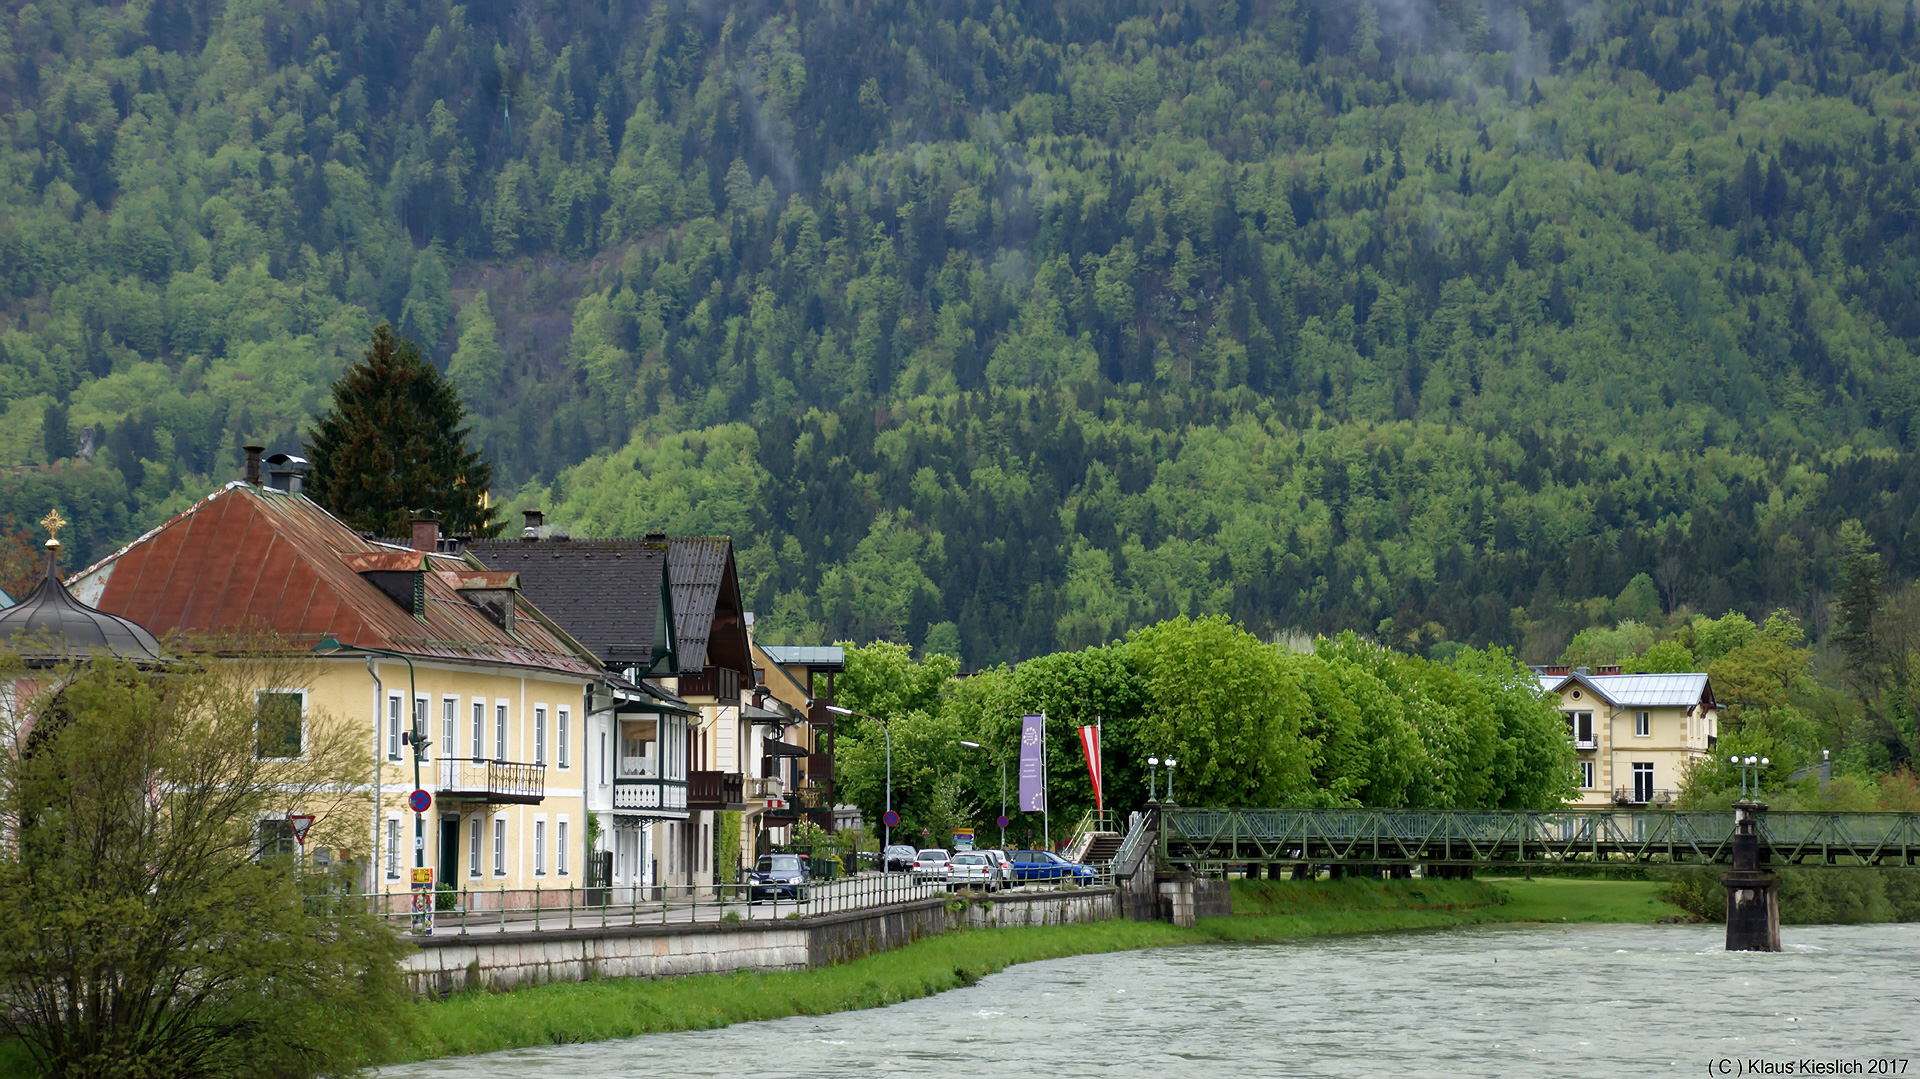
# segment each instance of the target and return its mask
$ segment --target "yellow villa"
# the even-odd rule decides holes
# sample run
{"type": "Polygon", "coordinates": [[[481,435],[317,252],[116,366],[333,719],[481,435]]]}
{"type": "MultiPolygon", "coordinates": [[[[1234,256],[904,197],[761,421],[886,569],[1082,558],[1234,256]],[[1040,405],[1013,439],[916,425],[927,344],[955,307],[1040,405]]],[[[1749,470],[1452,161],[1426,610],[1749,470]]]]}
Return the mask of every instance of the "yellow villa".
{"type": "Polygon", "coordinates": [[[1576,750],[1579,794],[1572,804],[1584,807],[1670,804],[1683,789],[1690,767],[1707,757],[1718,741],[1717,708],[1706,673],[1622,673],[1619,667],[1536,667],[1543,690],[1556,697],[1576,750]]]}
{"type": "Polygon", "coordinates": [[[484,909],[505,891],[585,887],[590,845],[586,788],[605,748],[587,738],[597,709],[634,708],[638,688],[606,673],[595,658],[519,594],[517,574],[477,569],[440,538],[435,521],[417,520],[409,543],[367,540],[298,492],[260,483],[256,450],[245,481],[227,485],[73,578],[75,596],[104,612],[135,620],[161,636],[228,637],[268,632],[314,657],[313,675],[305,686],[260,686],[261,703],[294,718],[279,753],[301,754],[310,717],[357,725],[373,755],[365,849],[312,853],[355,863],[368,891],[409,892],[420,878],[482,893],[471,905],[484,909]],[[415,785],[432,799],[425,813],[408,808],[415,785]],[[415,730],[426,734],[416,763],[415,730]]]}

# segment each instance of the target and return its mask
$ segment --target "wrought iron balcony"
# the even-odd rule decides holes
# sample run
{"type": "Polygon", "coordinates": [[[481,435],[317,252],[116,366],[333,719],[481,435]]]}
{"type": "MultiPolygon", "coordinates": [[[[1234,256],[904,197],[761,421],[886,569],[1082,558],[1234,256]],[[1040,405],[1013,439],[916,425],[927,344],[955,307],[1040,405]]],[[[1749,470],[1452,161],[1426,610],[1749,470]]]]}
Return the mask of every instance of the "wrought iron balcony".
{"type": "Polygon", "coordinates": [[[743,808],[745,803],[744,779],[741,773],[703,770],[690,772],[687,797],[688,810],[735,810],[743,808]]]}
{"type": "Polygon", "coordinates": [[[540,804],[544,798],[545,765],[477,758],[441,758],[439,762],[440,778],[438,797],[444,801],[474,801],[492,804],[540,804]]]}
{"type": "Polygon", "coordinates": [[[1597,748],[1597,740],[1590,738],[1585,739],[1576,739],[1574,743],[1576,750],[1593,750],[1597,748]]]}
{"type": "Polygon", "coordinates": [[[1616,805],[1649,805],[1664,806],[1672,804],[1679,792],[1670,789],[1636,790],[1630,787],[1615,788],[1613,799],[1616,805]]]}

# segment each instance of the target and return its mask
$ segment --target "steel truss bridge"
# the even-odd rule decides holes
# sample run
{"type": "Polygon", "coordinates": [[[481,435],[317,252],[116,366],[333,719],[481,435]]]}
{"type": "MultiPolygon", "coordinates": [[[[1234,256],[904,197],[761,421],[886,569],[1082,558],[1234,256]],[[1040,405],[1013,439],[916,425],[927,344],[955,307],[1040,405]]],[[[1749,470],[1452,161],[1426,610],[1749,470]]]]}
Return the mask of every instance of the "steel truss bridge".
{"type": "MultiPolygon", "coordinates": [[[[1462,811],[1366,809],[1219,809],[1162,807],[1160,813],[1160,863],[1162,867],[1202,870],[1225,865],[1300,863],[1390,865],[1526,866],[1591,863],[1707,865],[1732,862],[1733,811],[1574,809],[1550,811],[1462,811]]],[[[1771,812],[1759,814],[1759,862],[1774,866],[1920,866],[1920,813],[1771,812]]]]}

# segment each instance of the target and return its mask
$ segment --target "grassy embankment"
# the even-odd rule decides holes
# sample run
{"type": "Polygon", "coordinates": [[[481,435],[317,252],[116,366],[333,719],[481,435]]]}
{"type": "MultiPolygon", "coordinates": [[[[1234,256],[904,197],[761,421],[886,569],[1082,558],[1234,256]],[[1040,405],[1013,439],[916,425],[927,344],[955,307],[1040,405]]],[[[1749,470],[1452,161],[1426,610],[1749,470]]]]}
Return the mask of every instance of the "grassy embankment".
{"type": "Polygon", "coordinates": [[[1252,942],[1321,935],[1524,921],[1650,922],[1682,911],[1655,898],[1653,882],[1578,880],[1476,882],[1352,880],[1337,882],[1235,882],[1235,917],[1205,920],[1189,930],[1162,923],[1107,922],[1083,925],[954,932],[835,967],[791,973],[714,975],[655,981],[628,979],[548,985],[504,993],[471,993],[418,1005],[409,1061],[528,1046],[597,1040],[680,1030],[717,1028],[739,1022],[885,1006],[957,988],[1018,963],[1123,950],[1231,941],[1252,942]]]}

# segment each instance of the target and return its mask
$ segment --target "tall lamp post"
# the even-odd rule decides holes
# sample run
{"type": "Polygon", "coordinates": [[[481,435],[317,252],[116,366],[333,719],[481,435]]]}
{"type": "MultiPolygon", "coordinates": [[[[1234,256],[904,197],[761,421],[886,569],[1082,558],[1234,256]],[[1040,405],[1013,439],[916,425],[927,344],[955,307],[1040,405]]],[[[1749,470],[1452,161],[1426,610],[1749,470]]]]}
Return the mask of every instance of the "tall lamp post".
{"type": "MultiPolygon", "coordinates": [[[[418,708],[414,669],[410,657],[400,652],[360,645],[346,646],[330,633],[313,646],[312,651],[319,653],[346,651],[372,653],[400,659],[407,664],[409,672],[409,709],[411,716],[411,730],[407,740],[413,749],[414,789],[421,789],[420,765],[426,748],[432,743],[423,737],[421,727],[422,717],[418,708]]],[[[416,810],[415,845],[416,854],[415,868],[424,868],[424,811],[416,810]]]]}
{"type": "MultiPolygon", "coordinates": [[[[958,744],[962,746],[986,751],[994,754],[998,760],[1000,770],[1001,802],[999,820],[1003,821],[1007,819],[1006,808],[1006,780],[1005,755],[1003,751],[989,747],[977,742],[968,740],[961,740],[958,744]]],[[[1005,827],[1000,825],[1001,849],[1005,850],[1005,827]]]]}
{"type": "Polygon", "coordinates": [[[1173,792],[1173,774],[1177,763],[1175,759],[1170,757],[1163,760],[1156,756],[1150,756],[1147,761],[1149,765],[1150,795],[1150,803],[1160,800],[1157,795],[1158,767],[1164,763],[1167,771],[1166,788],[1164,800],[1171,803],[1173,792]]]}
{"type": "Polygon", "coordinates": [[[882,856],[883,870],[885,865],[885,846],[891,846],[890,837],[891,824],[887,822],[892,812],[891,799],[891,753],[890,732],[887,721],[871,715],[834,704],[828,704],[824,706],[828,711],[845,716],[857,716],[868,719],[881,725],[886,747],[885,814],[882,819],[884,834],[882,856]]]}

